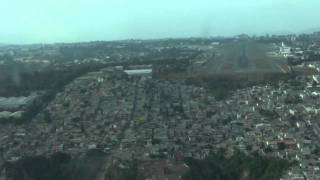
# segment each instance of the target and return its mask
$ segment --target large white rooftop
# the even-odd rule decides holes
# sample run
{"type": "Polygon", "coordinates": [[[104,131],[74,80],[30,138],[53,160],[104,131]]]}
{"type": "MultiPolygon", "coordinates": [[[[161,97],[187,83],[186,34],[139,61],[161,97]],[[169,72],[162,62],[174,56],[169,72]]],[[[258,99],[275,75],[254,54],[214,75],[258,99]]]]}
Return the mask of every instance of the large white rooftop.
{"type": "Polygon", "coordinates": [[[152,69],[136,69],[134,70],[125,70],[124,72],[128,74],[129,75],[138,75],[136,76],[143,75],[148,75],[152,73],[152,69]]]}

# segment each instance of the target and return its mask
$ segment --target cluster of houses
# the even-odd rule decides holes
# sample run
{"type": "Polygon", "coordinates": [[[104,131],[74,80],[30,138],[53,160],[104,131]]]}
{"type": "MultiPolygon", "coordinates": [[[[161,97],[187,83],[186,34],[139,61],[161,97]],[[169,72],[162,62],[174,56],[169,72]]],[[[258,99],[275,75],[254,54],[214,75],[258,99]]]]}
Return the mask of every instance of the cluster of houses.
{"type": "MultiPolygon", "coordinates": [[[[150,65],[129,68],[120,66],[108,68],[79,77],[65,87],[31,122],[18,124],[10,122],[23,120],[24,116],[41,95],[37,93],[22,97],[0,97],[0,177],[4,170],[2,165],[9,161],[16,161],[25,156],[42,155],[49,156],[57,152],[63,152],[76,156],[80,156],[93,149],[98,149],[120,162],[135,159],[142,161],[139,168],[160,173],[146,174],[151,179],[170,176],[160,169],[172,172],[175,178],[179,177],[179,173],[185,172],[187,168],[182,162],[183,158],[188,157],[203,159],[207,157],[210,152],[223,149],[226,156],[232,156],[235,150],[240,150],[248,155],[257,151],[260,155],[281,158],[296,163],[283,174],[283,180],[300,179],[316,180],[320,178],[320,147],[319,143],[320,133],[319,119],[320,115],[320,62],[309,62],[301,66],[313,67],[317,73],[300,76],[290,80],[283,80],[271,85],[257,85],[236,90],[226,99],[218,101],[210,90],[198,86],[188,85],[181,80],[151,78],[154,68],[150,65]]],[[[289,58],[292,54],[303,57],[310,51],[320,53],[320,48],[316,43],[303,46],[297,41],[292,42],[289,47],[283,43],[277,46],[277,54],[289,58]]],[[[75,59],[66,63],[62,66],[86,63],[107,62],[110,57],[100,58],[93,57],[82,60],[75,59]]],[[[121,55],[118,59],[127,60],[132,55],[128,52],[121,55]]],[[[148,57],[147,54],[135,53],[137,58],[148,57]]],[[[130,45],[124,45],[116,48],[126,50],[130,45]]],[[[159,54],[166,52],[165,48],[159,48],[159,54]]],[[[146,45],[150,50],[156,46],[146,45]]],[[[208,59],[212,56],[208,54],[204,59],[208,59]]],[[[58,49],[54,47],[53,51],[57,53],[58,49]]],[[[196,61],[201,65],[205,62],[196,61]]],[[[212,42],[212,46],[219,45],[212,42]]]]}
{"type": "Polygon", "coordinates": [[[317,146],[320,135],[320,129],[318,119],[320,111],[320,91],[319,76],[306,76],[290,81],[282,81],[275,85],[268,85],[254,86],[237,90],[225,100],[217,101],[208,89],[190,85],[186,85],[181,81],[154,79],[144,76],[133,75],[117,68],[107,68],[78,78],[65,87],[64,91],[57,94],[54,100],[39,114],[30,123],[19,125],[8,124],[0,127],[1,142],[0,163],[7,161],[15,161],[24,156],[42,154],[48,155],[58,152],[65,152],[77,156],[82,154],[91,149],[99,149],[121,160],[139,159],[147,162],[155,158],[162,158],[174,160],[181,160],[185,157],[203,159],[212,151],[224,149],[227,156],[232,154],[236,148],[248,154],[257,152],[265,156],[272,156],[298,162],[297,166],[293,166],[283,177],[287,179],[293,179],[301,176],[310,179],[320,179],[319,166],[320,146],[317,146]]]}

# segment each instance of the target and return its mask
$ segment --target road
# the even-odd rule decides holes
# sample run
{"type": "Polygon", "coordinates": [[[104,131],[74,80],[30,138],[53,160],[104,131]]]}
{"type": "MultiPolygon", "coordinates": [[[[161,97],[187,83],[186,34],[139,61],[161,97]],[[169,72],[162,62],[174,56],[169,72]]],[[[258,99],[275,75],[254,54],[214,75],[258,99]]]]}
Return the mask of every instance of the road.
{"type": "MultiPolygon", "coordinates": [[[[118,144],[110,151],[104,161],[105,163],[101,166],[101,170],[99,170],[99,173],[92,179],[97,180],[103,180],[105,179],[105,175],[109,168],[113,166],[114,161],[113,161],[115,156],[120,156],[122,151],[121,152],[121,148],[120,144],[118,144]]],[[[117,137],[119,141],[120,143],[123,138],[124,140],[125,132],[128,128],[129,129],[130,122],[134,120],[136,108],[137,106],[139,89],[138,85],[138,81],[135,81],[134,84],[134,94],[133,98],[132,107],[129,119],[126,122],[121,128],[121,129],[117,137]]]]}

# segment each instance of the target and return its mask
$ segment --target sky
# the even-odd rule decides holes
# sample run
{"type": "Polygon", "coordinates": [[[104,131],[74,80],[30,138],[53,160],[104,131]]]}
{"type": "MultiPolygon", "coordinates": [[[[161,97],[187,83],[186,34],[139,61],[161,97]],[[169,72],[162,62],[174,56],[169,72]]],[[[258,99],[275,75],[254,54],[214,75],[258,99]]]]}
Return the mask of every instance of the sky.
{"type": "Polygon", "coordinates": [[[254,35],[286,33],[297,33],[313,29],[320,30],[320,15],[319,10],[320,4],[320,0],[0,0],[0,43],[18,44],[37,43],[72,42],[106,40],[143,39],[193,37],[226,36],[231,36],[243,33],[254,35]]]}

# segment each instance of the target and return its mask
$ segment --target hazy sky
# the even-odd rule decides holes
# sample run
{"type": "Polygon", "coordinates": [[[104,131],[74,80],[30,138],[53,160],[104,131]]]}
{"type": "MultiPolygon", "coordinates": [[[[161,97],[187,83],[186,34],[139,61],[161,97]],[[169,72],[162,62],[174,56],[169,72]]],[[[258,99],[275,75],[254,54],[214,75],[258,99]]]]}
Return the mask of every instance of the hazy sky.
{"type": "Polygon", "coordinates": [[[311,29],[320,28],[320,15],[319,10],[320,4],[320,0],[0,0],[0,43],[39,43],[89,41],[96,40],[110,40],[138,38],[191,37],[216,36],[220,35],[225,36],[229,36],[242,33],[254,34],[288,32],[298,32],[311,29]]]}

